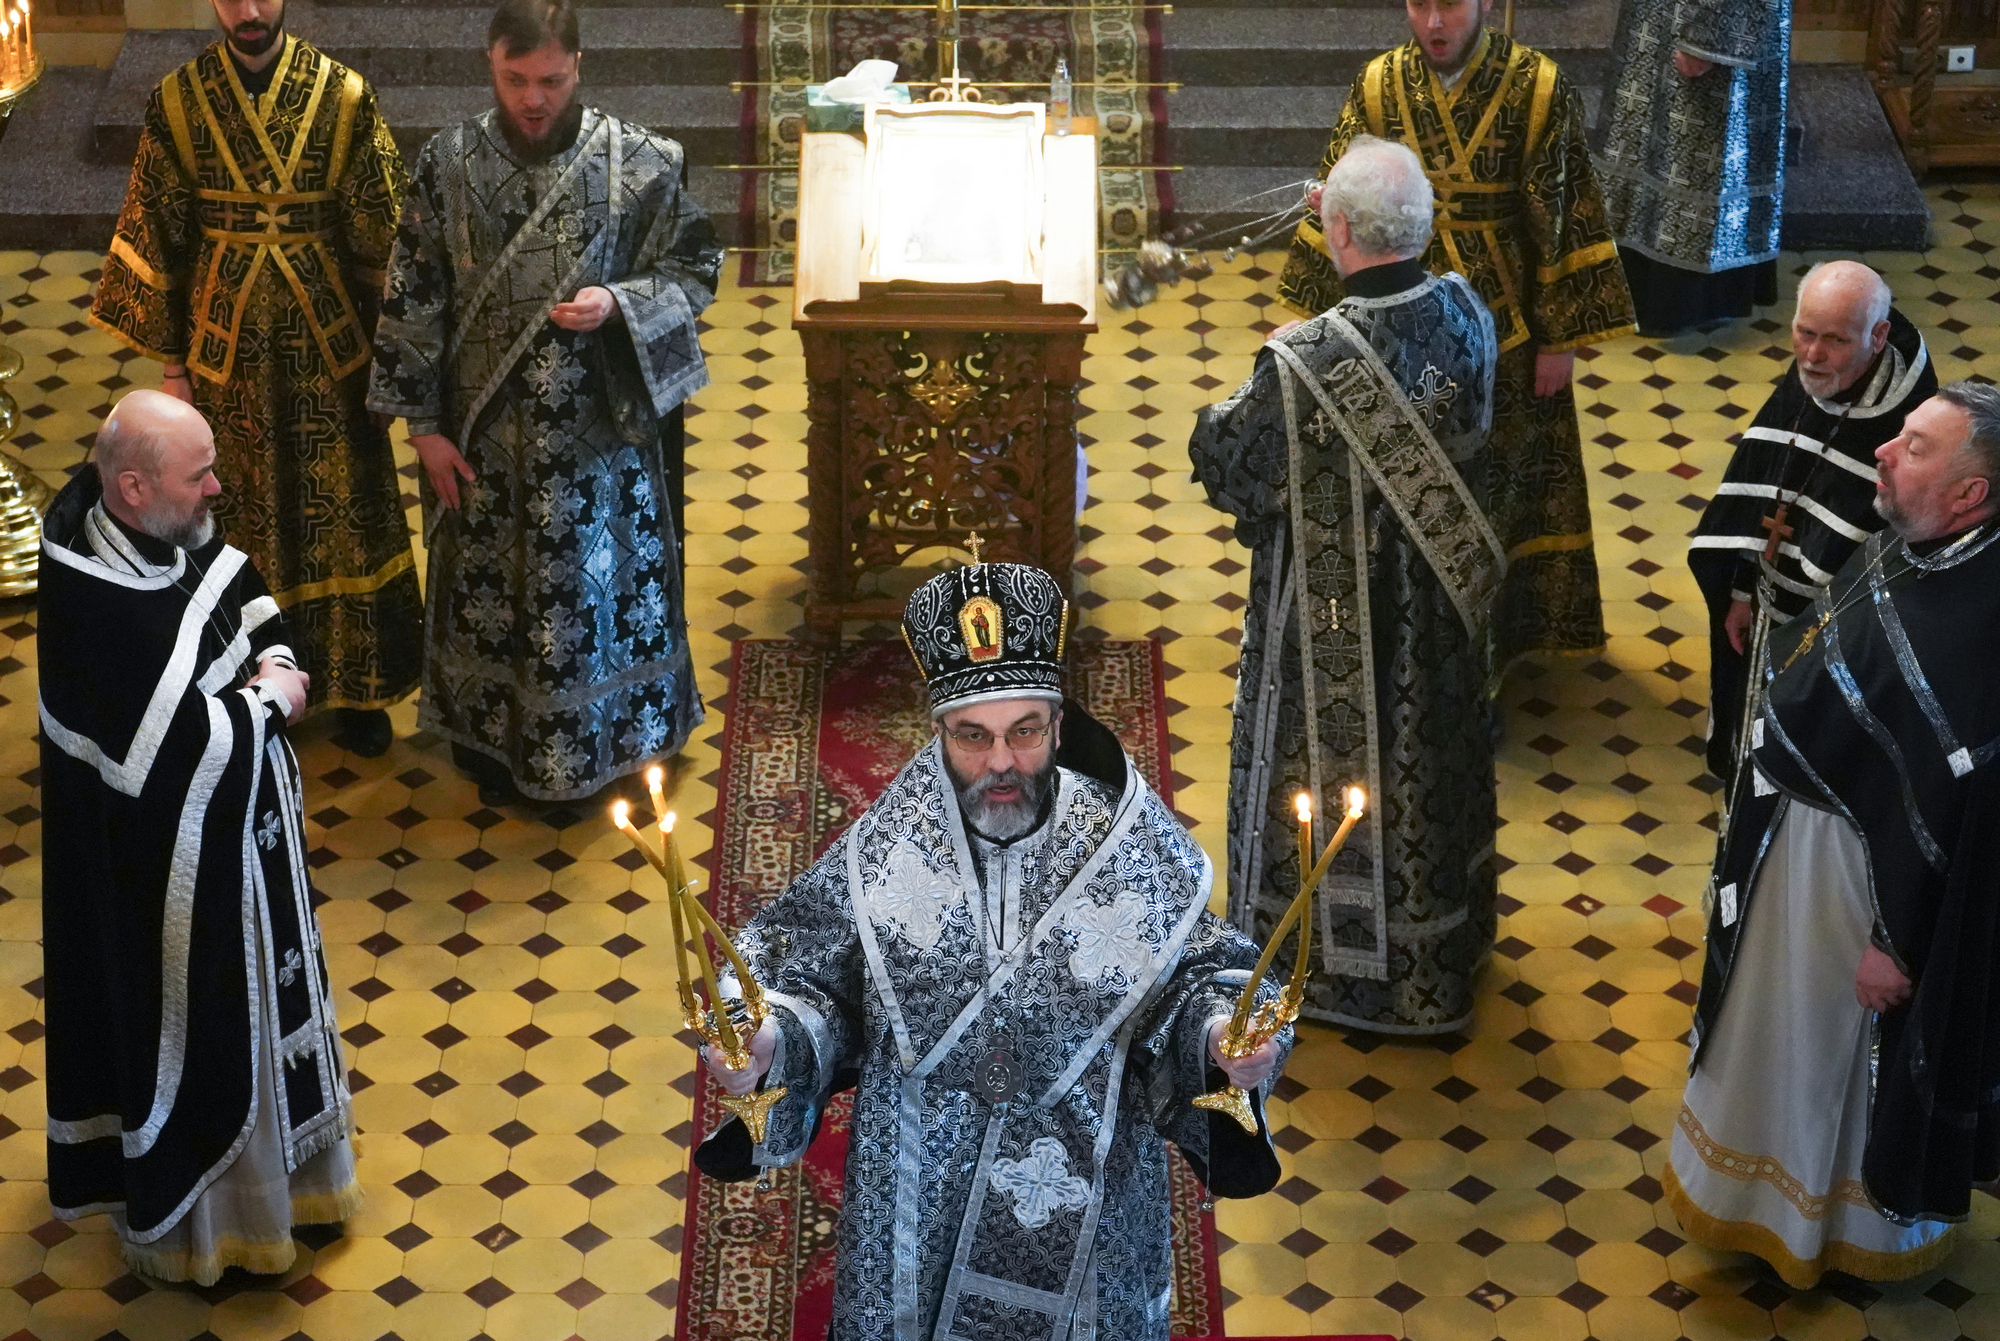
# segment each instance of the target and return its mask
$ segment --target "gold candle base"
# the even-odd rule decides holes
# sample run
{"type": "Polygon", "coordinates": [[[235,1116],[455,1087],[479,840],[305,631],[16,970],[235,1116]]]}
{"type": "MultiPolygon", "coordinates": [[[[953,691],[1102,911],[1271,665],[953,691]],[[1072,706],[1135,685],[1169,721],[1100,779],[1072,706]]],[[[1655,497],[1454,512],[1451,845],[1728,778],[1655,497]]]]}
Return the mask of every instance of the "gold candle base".
{"type": "Polygon", "coordinates": [[[1235,1119],[1247,1134],[1256,1135],[1258,1126],[1247,1092],[1231,1084],[1220,1091],[1204,1093],[1192,1099],[1193,1106],[1225,1114],[1235,1119]]]}
{"type": "MultiPolygon", "coordinates": [[[[0,450],[0,599],[34,595],[37,585],[42,518],[54,497],[53,491],[38,477],[0,450]]],[[[0,445],[11,438],[18,424],[18,405],[0,385],[0,445]]],[[[0,343],[0,384],[20,373],[23,363],[20,353],[0,343]]]]}
{"type": "Polygon", "coordinates": [[[738,1117],[743,1123],[753,1145],[761,1145],[765,1139],[771,1110],[788,1092],[786,1087],[780,1086],[761,1090],[743,1096],[720,1095],[718,1101],[724,1109],[738,1117]]]}

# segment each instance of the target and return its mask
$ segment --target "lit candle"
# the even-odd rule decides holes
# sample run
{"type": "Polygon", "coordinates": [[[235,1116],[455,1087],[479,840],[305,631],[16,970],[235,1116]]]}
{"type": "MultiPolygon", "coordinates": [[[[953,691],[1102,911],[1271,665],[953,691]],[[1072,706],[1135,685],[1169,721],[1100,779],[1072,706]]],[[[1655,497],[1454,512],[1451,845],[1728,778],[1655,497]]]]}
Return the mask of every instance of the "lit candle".
{"type": "Polygon", "coordinates": [[[1295,797],[1296,816],[1298,825],[1297,844],[1298,848],[1300,892],[1304,894],[1308,890],[1307,880],[1312,861],[1312,802],[1309,793],[1302,791],[1295,797]]]}
{"type": "MultiPolygon", "coordinates": [[[[686,956],[686,928],[682,905],[682,892],[673,869],[667,873],[670,913],[683,1009],[691,1028],[694,1024],[696,1007],[692,993],[691,979],[686,956]]],[[[678,855],[672,843],[671,832],[674,821],[673,814],[659,810],[660,818],[659,827],[663,837],[663,845],[674,867],[678,867],[678,855]]]]}

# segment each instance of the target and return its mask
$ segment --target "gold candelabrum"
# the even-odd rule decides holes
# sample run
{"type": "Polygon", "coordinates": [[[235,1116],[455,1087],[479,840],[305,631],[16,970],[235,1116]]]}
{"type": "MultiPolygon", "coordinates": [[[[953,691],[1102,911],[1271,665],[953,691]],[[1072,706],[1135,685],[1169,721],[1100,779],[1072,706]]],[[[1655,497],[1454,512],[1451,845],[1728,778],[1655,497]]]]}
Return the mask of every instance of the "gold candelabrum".
{"type": "MultiPolygon", "coordinates": [[[[1241,1058],[1255,1052],[1298,1017],[1310,971],[1313,921],[1313,893],[1364,813],[1367,794],[1358,786],[1348,788],[1344,818],[1316,862],[1312,860],[1313,836],[1312,801],[1303,791],[1295,799],[1298,827],[1299,891],[1270,936],[1252,975],[1240,995],[1219,1049],[1226,1057],[1241,1058]],[[1260,1006],[1256,1002],[1258,989],[1270,970],[1276,951],[1296,926],[1296,955],[1290,979],[1278,996],[1260,1006]]],[[[1253,1136],[1259,1128],[1246,1091],[1232,1084],[1220,1090],[1195,1097],[1195,1106],[1227,1114],[1253,1136]]]]}
{"type": "MultiPolygon", "coordinates": [[[[673,838],[674,814],[665,810],[662,768],[649,769],[646,779],[664,850],[656,852],[631,822],[628,802],[619,799],[612,808],[613,822],[667,884],[682,1013],[688,1026],[711,1048],[717,1049],[728,1068],[742,1071],[751,1065],[750,1040],[770,1013],[761,987],[722,927],[694,894],[673,838]],[[713,954],[703,942],[704,934],[720,949],[735,975],[740,994],[734,1008],[723,999],[713,954]],[[688,932],[692,927],[706,1001],[697,996],[688,963],[688,932]],[[743,1027],[737,1026],[736,1012],[741,1013],[743,1027]]],[[[757,1090],[742,1096],[721,1095],[719,1103],[742,1120],[754,1145],[764,1140],[772,1107],[788,1093],[784,1086],[766,1089],[760,1080],[757,1090]]]]}
{"type": "MultiPolygon", "coordinates": [[[[32,595],[37,590],[42,518],[53,499],[53,492],[39,477],[0,450],[0,599],[32,595]]],[[[23,360],[20,354],[0,340],[0,445],[10,439],[18,426],[18,406],[4,385],[22,370],[23,360]]]]}
{"type": "MultiPolygon", "coordinates": [[[[53,499],[53,492],[34,474],[0,450],[0,599],[31,595],[36,591],[42,516],[53,499]]],[[[0,123],[4,123],[18,101],[40,77],[43,67],[35,48],[28,0],[0,0],[0,123]]],[[[19,407],[3,385],[22,370],[23,358],[0,339],[0,445],[10,439],[18,426],[19,407]]]]}
{"type": "Polygon", "coordinates": [[[40,77],[43,66],[35,48],[29,0],[0,0],[0,114],[5,114],[12,102],[28,90],[40,77]]]}

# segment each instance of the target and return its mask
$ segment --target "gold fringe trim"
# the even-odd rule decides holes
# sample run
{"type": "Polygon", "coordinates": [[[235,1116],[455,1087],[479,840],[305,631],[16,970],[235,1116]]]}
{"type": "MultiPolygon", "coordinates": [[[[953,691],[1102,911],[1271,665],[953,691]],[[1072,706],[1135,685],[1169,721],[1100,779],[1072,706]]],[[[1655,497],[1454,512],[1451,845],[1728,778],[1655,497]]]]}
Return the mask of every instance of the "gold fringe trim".
{"type": "Polygon", "coordinates": [[[1703,1211],[1682,1187],[1670,1162],[1661,1177],[1665,1200],[1688,1235],[1709,1248],[1753,1254],[1768,1263],[1788,1286],[1800,1290],[1812,1288],[1827,1271],[1838,1270],[1864,1280],[1886,1282],[1909,1279],[1940,1267],[1957,1249],[1957,1225],[1950,1226],[1932,1242],[1904,1253],[1886,1253],[1862,1248],[1837,1240],[1828,1240],[1818,1258],[1809,1262],[1794,1256],[1775,1232],[1756,1222],[1724,1221],[1703,1211]]]}
{"type": "Polygon", "coordinates": [[[315,1194],[295,1194],[292,1198],[292,1219],[295,1224],[328,1224],[341,1222],[358,1211],[365,1201],[365,1190],[357,1178],[336,1192],[315,1194]]]}
{"type": "MultiPolygon", "coordinates": [[[[212,1251],[196,1259],[188,1250],[161,1250],[152,1246],[125,1241],[121,1244],[125,1262],[134,1271],[161,1281],[190,1281],[202,1286],[214,1285],[229,1268],[238,1267],[257,1275],[278,1275],[290,1269],[296,1257],[296,1245],[289,1233],[278,1241],[258,1241],[227,1234],[215,1242],[212,1251]]],[[[294,1225],[336,1223],[359,1211],[366,1195],[358,1180],[333,1193],[294,1195],[290,1203],[294,1225]]]]}

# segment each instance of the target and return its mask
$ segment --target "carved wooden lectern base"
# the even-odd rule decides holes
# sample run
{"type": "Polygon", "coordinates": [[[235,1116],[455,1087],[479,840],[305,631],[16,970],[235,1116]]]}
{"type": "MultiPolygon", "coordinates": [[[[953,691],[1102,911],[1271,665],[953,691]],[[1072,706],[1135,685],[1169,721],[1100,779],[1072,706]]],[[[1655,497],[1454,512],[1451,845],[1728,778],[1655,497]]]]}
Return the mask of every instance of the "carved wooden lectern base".
{"type": "MultiPolygon", "coordinates": [[[[843,619],[899,617],[901,600],[862,592],[865,580],[932,546],[962,547],[970,530],[989,538],[992,558],[1029,562],[1048,570],[1067,591],[1075,547],[1076,407],[1084,335],[998,330],[903,330],[891,328],[803,331],[809,382],[808,476],[810,521],[809,629],[836,634],[843,619]]],[[[899,307],[914,295],[889,296],[899,307]]]]}
{"type": "Polygon", "coordinates": [[[988,539],[988,558],[1030,562],[1047,570],[1067,592],[1076,542],[1077,409],[1084,341],[1095,326],[1094,145],[1086,133],[1050,155],[1049,212],[1082,212],[1082,227],[1050,232],[1043,284],[862,283],[858,274],[860,141],[844,134],[808,134],[802,143],[799,269],[793,320],[802,337],[808,382],[809,568],[806,619],[810,635],[835,638],[846,619],[899,619],[903,602],[877,580],[919,551],[941,546],[961,550],[971,530],[988,539]]]}

